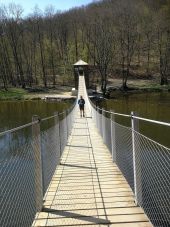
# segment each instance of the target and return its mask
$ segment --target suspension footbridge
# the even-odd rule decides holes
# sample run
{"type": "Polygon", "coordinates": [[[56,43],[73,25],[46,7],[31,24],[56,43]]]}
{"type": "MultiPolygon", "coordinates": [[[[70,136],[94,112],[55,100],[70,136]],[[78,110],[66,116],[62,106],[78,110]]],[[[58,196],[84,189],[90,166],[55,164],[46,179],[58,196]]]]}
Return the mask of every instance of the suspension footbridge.
{"type": "Polygon", "coordinates": [[[110,118],[107,117],[107,112],[96,107],[91,103],[88,97],[85,84],[84,76],[79,76],[79,96],[82,95],[85,99],[86,104],[85,117],[81,117],[76,104],[70,109],[62,113],[54,113],[54,116],[41,120],[36,116],[33,117],[32,123],[26,125],[0,134],[1,137],[5,137],[12,133],[16,134],[21,130],[31,130],[32,138],[28,141],[23,141],[19,144],[7,147],[13,154],[10,158],[6,157],[0,164],[1,177],[0,192],[0,226],[84,226],[112,226],[116,227],[123,226],[135,227],[170,226],[170,195],[169,191],[170,185],[170,150],[167,148],[151,140],[138,132],[137,121],[138,117],[126,115],[132,122],[131,128],[120,125],[114,121],[114,115],[119,113],[110,113],[110,118]],[[52,121],[52,126],[41,133],[41,124],[47,121],[52,121]]]}
{"type": "MultiPolygon", "coordinates": [[[[38,213],[32,226],[84,226],[88,225],[93,226],[103,226],[101,225],[111,226],[111,224],[118,224],[115,226],[124,226],[128,224],[130,226],[151,226],[147,217],[144,213],[143,210],[135,205],[133,193],[117,166],[113,164],[111,156],[107,148],[98,132],[91,118],[91,112],[87,106],[86,111],[86,118],[81,118],[79,111],[75,110],[75,120],[69,140],[62,157],[61,162],[54,175],[51,183],[46,194],[43,212],[38,213]]],[[[88,106],[88,101],[84,84],[84,78],[80,75],[79,82],[79,95],[85,96],[86,105],[88,106]]]]}

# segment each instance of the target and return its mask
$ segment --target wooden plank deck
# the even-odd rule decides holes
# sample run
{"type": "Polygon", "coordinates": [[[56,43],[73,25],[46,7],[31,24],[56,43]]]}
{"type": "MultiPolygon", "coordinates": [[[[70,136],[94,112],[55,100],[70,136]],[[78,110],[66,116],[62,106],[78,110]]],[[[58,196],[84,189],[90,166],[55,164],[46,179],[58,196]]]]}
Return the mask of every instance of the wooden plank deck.
{"type": "MultiPolygon", "coordinates": [[[[133,193],[117,166],[112,161],[111,156],[96,128],[91,118],[80,118],[78,110],[77,110],[74,126],[67,145],[62,156],[61,163],[57,168],[50,185],[46,194],[43,212],[37,213],[33,226],[92,226],[137,227],[148,227],[152,226],[143,210],[135,205],[133,193]]],[[[83,93],[83,88],[79,90],[83,93]]]]}

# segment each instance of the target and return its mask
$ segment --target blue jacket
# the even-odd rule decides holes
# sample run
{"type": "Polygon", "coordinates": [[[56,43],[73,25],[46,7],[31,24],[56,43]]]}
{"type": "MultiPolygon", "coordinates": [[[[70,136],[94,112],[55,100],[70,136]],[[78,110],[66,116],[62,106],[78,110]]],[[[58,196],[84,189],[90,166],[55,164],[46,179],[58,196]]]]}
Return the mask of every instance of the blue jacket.
{"type": "Polygon", "coordinates": [[[83,106],[85,104],[85,100],[83,99],[79,99],[78,102],[79,105],[83,106]]]}

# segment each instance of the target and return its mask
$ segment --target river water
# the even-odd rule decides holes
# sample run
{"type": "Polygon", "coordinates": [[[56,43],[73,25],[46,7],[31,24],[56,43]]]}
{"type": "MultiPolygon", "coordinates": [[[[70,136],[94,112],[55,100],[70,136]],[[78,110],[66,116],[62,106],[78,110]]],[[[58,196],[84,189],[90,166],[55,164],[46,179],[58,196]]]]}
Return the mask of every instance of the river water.
{"type": "MultiPolygon", "coordinates": [[[[161,92],[163,93],[149,93],[135,94],[119,95],[115,95],[114,99],[107,100],[100,103],[99,106],[105,108],[103,109],[112,110],[119,113],[130,114],[132,110],[133,111],[137,112],[138,116],[142,117],[170,123],[170,93],[166,92],[161,92]]],[[[140,121],[139,124],[141,134],[142,133],[150,138],[155,140],[160,143],[170,148],[170,127],[157,125],[156,124],[148,123],[140,121]]],[[[116,117],[116,121],[121,124],[125,125],[130,126],[130,120],[129,120],[124,117],[116,117]]]]}
{"type": "MultiPolygon", "coordinates": [[[[36,160],[38,160],[35,154],[32,137],[32,126],[20,130],[0,136],[0,214],[0,226],[8,227],[9,226],[25,226],[23,227],[31,226],[36,210],[35,211],[36,192],[35,188],[42,187],[35,180],[36,160]]],[[[31,122],[33,115],[37,115],[41,118],[52,116],[56,111],[61,112],[71,106],[72,102],[58,102],[56,103],[40,101],[7,101],[5,102],[0,102],[0,132],[31,122]]],[[[48,179],[43,183],[44,188],[47,187],[54,170],[54,163],[59,162],[58,148],[59,144],[54,125],[54,118],[41,122],[40,126],[41,128],[41,156],[43,164],[43,179],[48,179]],[[58,152],[53,155],[53,150],[58,152]]]]}
{"type": "MultiPolygon", "coordinates": [[[[32,115],[39,115],[40,119],[52,116],[56,112],[63,112],[64,109],[68,109],[71,106],[72,102],[47,102],[40,100],[36,101],[8,101],[0,102],[0,132],[2,132],[28,123],[32,121],[32,115]]],[[[23,146],[31,140],[32,136],[32,128],[31,126],[11,133],[7,133],[0,137],[0,161],[7,159],[13,155],[18,148],[23,146]]],[[[51,117],[51,119],[41,122],[40,127],[42,133],[49,128],[54,126],[55,119],[51,117]]]]}
{"type": "MultiPolygon", "coordinates": [[[[129,114],[133,111],[137,112],[140,117],[142,117],[161,121],[170,122],[170,93],[166,92],[160,93],[147,93],[137,94],[119,95],[115,95],[115,98],[101,102],[99,105],[105,109],[110,110],[114,110],[115,112],[129,114]]],[[[67,108],[72,104],[69,102],[56,102],[58,103],[50,102],[45,102],[41,100],[36,101],[0,101],[0,132],[31,122],[33,115],[38,115],[42,118],[53,115],[55,111],[62,112],[62,110],[67,108]]],[[[170,127],[162,126],[149,123],[145,123],[140,120],[140,132],[144,133],[147,136],[166,146],[170,147],[170,127]]],[[[130,126],[130,120],[123,117],[116,117],[117,122],[125,125],[130,126]]]]}
{"type": "MultiPolygon", "coordinates": [[[[0,138],[0,198],[0,211],[1,215],[0,220],[0,226],[30,226],[34,218],[35,212],[35,190],[36,182],[34,182],[35,176],[35,163],[34,152],[32,148],[31,136],[32,128],[28,126],[28,128],[20,130],[14,133],[8,133],[0,138]]],[[[130,114],[131,111],[135,111],[142,117],[163,121],[170,122],[170,93],[153,93],[151,94],[147,93],[145,94],[137,94],[122,96],[118,96],[112,100],[103,101],[100,106],[108,110],[114,110],[117,112],[130,114]]],[[[33,115],[38,115],[42,118],[53,115],[55,111],[61,112],[64,109],[69,107],[72,103],[53,103],[41,101],[17,101],[15,102],[0,102],[0,131],[2,131],[25,124],[31,121],[33,115]]],[[[156,125],[148,123],[144,123],[140,121],[140,132],[168,147],[170,147],[170,127],[156,125]]],[[[43,156],[46,163],[47,159],[46,154],[50,155],[47,149],[51,144],[46,144],[49,146],[44,146],[46,141],[44,138],[42,145],[42,158],[43,156]]],[[[41,129],[47,129],[54,124],[54,119],[41,123],[41,129]]],[[[116,117],[116,121],[122,124],[130,126],[130,120],[120,117],[116,117]]],[[[168,177],[170,173],[167,171],[168,177]]],[[[47,138],[48,141],[51,138],[47,138]]]]}
{"type": "Polygon", "coordinates": [[[61,112],[65,109],[69,107],[71,104],[70,102],[46,102],[41,100],[35,101],[36,100],[32,101],[1,101],[0,104],[0,132],[28,123],[32,121],[32,117],[33,115],[37,115],[41,118],[47,117],[53,115],[55,111],[61,112]]]}
{"type": "MultiPolygon", "coordinates": [[[[170,153],[168,149],[150,141],[146,137],[137,135],[135,134],[137,143],[135,143],[136,153],[136,175],[138,202],[143,208],[154,226],[160,226],[165,227],[170,226],[170,214],[169,210],[170,206],[170,161],[170,153]]],[[[115,99],[103,101],[98,104],[105,109],[109,110],[113,110],[116,112],[130,115],[131,111],[137,112],[140,117],[142,117],[170,123],[170,93],[166,92],[161,93],[147,93],[143,94],[119,95],[115,95],[115,99]]],[[[131,131],[127,128],[117,125],[115,129],[120,138],[116,140],[116,158],[117,164],[133,189],[134,189],[133,167],[133,159],[131,131]]],[[[170,148],[170,127],[158,125],[153,123],[145,122],[139,120],[139,129],[141,133],[163,145],[170,148]]],[[[129,118],[116,116],[116,122],[122,125],[131,126],[131,119],[129,118]]]]}

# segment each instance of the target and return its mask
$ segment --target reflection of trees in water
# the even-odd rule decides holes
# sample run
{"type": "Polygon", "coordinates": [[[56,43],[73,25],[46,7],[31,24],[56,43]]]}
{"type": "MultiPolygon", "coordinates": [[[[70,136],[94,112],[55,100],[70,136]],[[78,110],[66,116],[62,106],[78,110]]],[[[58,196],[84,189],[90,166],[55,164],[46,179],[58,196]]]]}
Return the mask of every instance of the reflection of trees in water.
{"type": "MultiPolygon", "coordinates": [[[[22,155],[22,149],[24,145],[32,141],[32,128],[30,125],[29,127],[19,130],[15,132],[5,134],[5,135],[0,137],[0,156],[1,154],[0,160],[7,158],[11,156],[20,155],[18,156],[22,155]]],[[[41,123],[41,130],[42,132],[48,129],[54,125],[54,119],[50,119],[41,123]]]]}
{"type": "Polygon", "coordinates": [[[0,214],[1,212],[0,226],[30,226],[35,214],[35,196],[34,192],[35,188],[35,181],[34,183],[35,175],[35,165],[33,157],[33,151],[30,143],[28,143],[23,146],[18,148],[17,151],[12,149],[10,155],[9,153],[4,161],[0,163],[0,195],[1,200],[0,203],[0,214]],[[8,214],[7,222],[3,223],[6,219],[6,214],[8,214]]]}
{"type": "Polygon", "coordinates": [[[31,130],[31,127],[11,133],[8,133],[1,137],[0,138],[0,183],[0,214],[1,212],[0,226],[31,226],[30,220],[34,217],[34,212],[30,208],[35,206],[35,198],[34,193],[35,183],[33,179],[35,179],[35,168],[34,157],[30,134],[31,130]],[[5,217],[8,212],[8,221],[4,223],[5,217]]]}
{"type": "Polygon", "coordinates": [[[0,131],[3,132],[3,131],[23,125],[29,122],[31,122],[33,114],[34,115],[38,115],[40,118],[44,118],[53,115],[55,111],[61,112],[65,109],[69,108],[72,103],[72,101],[64,102],[47,102],[40,100],[36,101],[15,101],[7,102],[9,101],[4,102],[0,102],[0,123],[1,121],[0,127],[0,131]]]}
{"type": "Polygon", "coordinates": [[[31,127],[23,129],[22,129],[15,132],[10,133],[10,132],[1,137],[0,138],[0,150],[1,156],[0,160],[6,158],[17,155],[19,156],[22,155],[23,150],[22,150],[25,145],[30,142],[31,138],[31,127]]]}
{"type": "MultiPolygon", "coordinates": [[[[65,109],[72,105],[72,102],[57,102],[50,103],[42,101],[14,101],[10,102],[1,102],[0,105],[0,113],[1,131],[3,131],[22,125],[31,121],[33,115],[39,115],[41,119],[42,118],[53,115],[55,111],[62,112],[64,108],[65,109]]],[[[15,155],[22,155],[22,149],[18,149],[23,146],[30,141],[32,133],[32,129],[33,128],[29,127],[28,128],[22,129],[12,133],[8,133],[3,136],[0,137],[0,161],[10,157],[10,155],[14,156],[15,155]]],[[[42,122],[41,123],[41,131],[43,131],[53,126],[54,124],[54,119],[52,119],[42,122]]]]}
{"type": "MultiPolygon", "coordinates": [[[[32,134],[32,126],[22,129],[12,133],[8,133],[1,137],[0,138],[0,199],[0,214],[1,212],[0,226],[30,226],[34,218],[35,212],[35,187],[40,187],[40,183],[35,181],[35,167],[36,163],[35,156],[33,147],[32,134]],[[10,215],[6,223],[2,223],[6,218],[7,213],[10,215]],[[8,210],[10,205],[10,211],[8,210]]],[[[50,119],[41,123],[41,141],[42,155],[44,167],[46,171],[44,176],[45,182],[45,189],[47,189],[49,183],[54,172],[57,162],[59,162],[59,153],[56,152],[59,151],[60,145],[59,141],[56,139],[60,136],[56,134],[57,130],[56,125],[54,128],[54,118],[50,119]]]]}
{"type": "MultiPolygon", "coordinates": [[[[10,226],[31,226],[33,220],[36,212],[35,207],[36,206],[35,201],[35,188],[42,187],[40,182],[35,182],[36,176],[35,166],[37,165],[36,160],[35,151],[33,147],[32,132],[32,126],[10,133],[7,133],[3,136],[0,137],[0,211],[1,215],[0,220],[0,225],[5,227],[10,226]]],[[[54,118],[48,120],[40,122],[41,134],[41,143],[42,157],[45,170],[44,180],[45,180],[44,186],[45,186],[44,190],[46,190],[53,174],[57,162],[59,162],[59,154],[55,152],[59,151],[60,144],[58,140],[59,136],[56,132],[56,125],[54,128],[54,118]]],[[[66,107],[70,106],[70,104],[64,105],[60,109],[56,107],[57,103],[53,103],[52,108],[47,108],[51,105],[46,105],[44,114],[46,115],[43,117],[52,116],[57,109],[60,112],[66,107]]],[[[29,122],[28,120],[25,120],[25,115],[27,119],[31,118],[33,110],[27,114],[26,109],[21,108],[24,114],[23,118],[21,119],[21,123],[24,118],[24,123],[29,122]]],[[[17,119],[14,113],[13,120],[14,122],[17,119]]],[[[6,122],[4,117],[3,124],[6,122]]],[[[44,115],[40,114],[41,118],[44,115]]],[[[9,116],[8,114],[6,120],[7,120],[9,116]]],[[[44,106],[41,110],[44,110],[44,106]]],[[[13,112],[9,113],[13,115],[13,112]]],[[[34,101],[34,105],[36,104],[34,101]]]]}
{"type": "MultiPolygon", "coordinates": [[[[127,96],[120,96],[115,99],[110,100],[106,100],[99,104],[99,106],[104,108],[108,110],[114,110],[114,111],[119,113],[130,114],[131,111],[134,111],[138,113],[138,116],[142,117],[156,120],[161,121],[170,122],[170,107],[169,103],[170,97],[170,93],[166,92],[160,92],[162,93],[155,92],[157,93],[132,94],[129,94],[127,99],[127,96]]],[[[142,133],[148,137],[168,147],[170,147],[170,142],[169,138],[170,132],[170,127],[153,124],[146,122],[141,121],[139,122],[140,132],[142,133]]],[[[128,118],[116,116],[116,122],[129,127],[131,123],[128,118]]]]}

